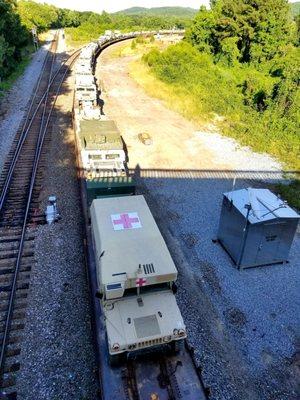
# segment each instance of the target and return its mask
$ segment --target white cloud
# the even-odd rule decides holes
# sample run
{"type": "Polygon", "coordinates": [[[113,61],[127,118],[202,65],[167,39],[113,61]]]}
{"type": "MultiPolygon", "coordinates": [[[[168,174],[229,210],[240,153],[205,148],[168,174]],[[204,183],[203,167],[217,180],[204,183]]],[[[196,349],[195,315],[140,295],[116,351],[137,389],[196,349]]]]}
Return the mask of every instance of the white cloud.
{"type": "Polygon", "coordinates": [[[52,4],[58,7],[63,8],[75,9],[81,11],[89,10],[92,11],[101,12],[104,10],[110,12],[118,11],[124,9],[135,6],[142,7],[155,7],[172,6],[193,7],[191,8],[199,9],[202,4],[208,6],[210,0],[83,0],[37,0],[38,2],[52,4]]]}

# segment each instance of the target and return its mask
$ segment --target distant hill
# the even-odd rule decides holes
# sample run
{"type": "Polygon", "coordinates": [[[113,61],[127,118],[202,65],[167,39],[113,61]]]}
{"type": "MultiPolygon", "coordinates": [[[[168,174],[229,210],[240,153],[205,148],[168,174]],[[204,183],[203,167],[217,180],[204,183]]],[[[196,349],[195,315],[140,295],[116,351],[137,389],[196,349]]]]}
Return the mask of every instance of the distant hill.
{"type": "Polygon", "coordinates": [[[300,13],[300,2],[294,2],[296,3],[291,3],[292,15],[295,16],[299,15],[300,13]]]}
{"type": "Polygon", "coordinates": [[[188,7],[158,7],[152,8],[136,7],[132,7],[127,9],[116,12],[116,14],[137,15],[147,15],[166,16],[189,17],[193,18],[198,11],[198,10],[188,7]]]}

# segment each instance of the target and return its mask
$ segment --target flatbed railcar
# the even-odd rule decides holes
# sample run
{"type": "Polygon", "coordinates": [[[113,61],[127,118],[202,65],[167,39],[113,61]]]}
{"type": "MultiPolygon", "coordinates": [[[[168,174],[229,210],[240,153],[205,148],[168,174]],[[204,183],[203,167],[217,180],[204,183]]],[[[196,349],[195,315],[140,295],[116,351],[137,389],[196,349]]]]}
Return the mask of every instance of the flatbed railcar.
{"type": "MultiPolygon", "coordinates": [[[[99,366],[99,374],[101,389],[101,398],[107,400],[150,399],[169,400],[173,399],[200,400],[208,399],[203,385],[200,372],[195,365],[190,351],[185,341],[183,350],[177,355],[164,352],[160,349],[160,342],[158,352],[146,352],[147,349],[154,349],[153,342],[142,344],[141,349],[142,353],[140,357],[136,348],[128,348],[128,346],[136,343],[126,343],[127,351],[121,352],[126,354],[124,365],[111,367],[112,355],[109,350],[107,335],[107,318],[101,306],[101,293],[97,271],[99,267],[99,260],[105,256],[105,249],[96,256],[96,243],[93,247],[91,220],[89,205],[94,198],[103,197],[98,193],[88,193],[85,174],[80,153],[81,148],[76,134],[77,150],[77,159],[80,182],[85,233],[85,245],[87,265],[93,308],[95,329],[97,345],[97,354],[99,366]],[[129,352],[131,357],[127,356],[129,352]]],[[[130,33],[118,38],[109,37],[99,45],[98,52],[113,43],[128,38],[135,37],[138,33],[130,33]]],[[[170,292],[174,275],[174,268],[172,276],[170,272],[167,285],[169,281],[168,295],[174,299],[174,294],[170,292]]],[[[76,113],[76,124],[80,123],[83,117],[76,113]]],[[[177,323],[182,321],[180,313],[175,312],[177,323]]],[[[168,338],[167,345],[175,339],[169,335],[164,335],[168,338]]],[[[95,202],[104,201],[110,203],[109,198],[94,200],[95,202]]],[[[153,267],[148,265],[144,271],[151,272],[153,267]]],[[[185,332],[180,339],[184,339],[186,335],[184,325],[180,328],[185,332]]],[[[172,333],[177,335],[179,329],[175,326],[172,333]]],[[[144,334],[142,322],[140,331],[144,334]]],[[[149,330],[151,324],[147,324],[149,330]]],[[[137,287],[132,289],[137,291],[137,287]]],[[[138,307],[134,303],[134,308],[138,307]]],[[[128,319],[123,322],[128,323],[128,319]]]]}
{"type": "Polygon", "coordinates": [[[80,180],[83,212],[84,217],[86,262],[88,273],[92,304],[94,330],[96,337],[97,358],[99,366],[99,378],[101,389],[101,400],[126,400],[130,399],[141,400],[149,399],[170,400],[178,399],[193,400],[207,400],[207,395],[201,378],[201,374],[195,365],[189,349],[186,343],[180,354],[172,354],[160,351],[151,353],[147,351],[141,355],[134,354],[118,366],[111,367],[106,330],[106,323],[99,296],[99,289],[97,273],[97,257],[93,243],[86,189],[83,180],[80,180]]]}

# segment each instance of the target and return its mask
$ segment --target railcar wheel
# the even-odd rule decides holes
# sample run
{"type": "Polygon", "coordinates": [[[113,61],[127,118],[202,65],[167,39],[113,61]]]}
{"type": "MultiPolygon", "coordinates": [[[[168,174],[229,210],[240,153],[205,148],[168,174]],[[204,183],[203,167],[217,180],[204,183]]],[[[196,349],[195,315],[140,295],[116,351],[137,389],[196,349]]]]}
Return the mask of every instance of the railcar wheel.
{"type": "Polygon", "coordinates": [[[179,354],[180,354],[183,349],[184,345],[184,341],[182,338],[181,340],[177,340],[172,342],[171,345],[171,350],[172,354],[178,355],[179,354]]]}

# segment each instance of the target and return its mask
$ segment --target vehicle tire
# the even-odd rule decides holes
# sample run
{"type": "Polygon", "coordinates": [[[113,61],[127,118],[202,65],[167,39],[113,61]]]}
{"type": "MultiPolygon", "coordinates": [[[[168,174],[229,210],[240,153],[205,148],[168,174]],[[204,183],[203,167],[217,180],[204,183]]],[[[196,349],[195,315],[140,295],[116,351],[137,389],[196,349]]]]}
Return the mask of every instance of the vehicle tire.
{"type": "Polygon", "coordinates": [[[184,345],[184,341],[182,338],[181,340],[177,340],[172,342],[171,345],[171,353],[175,355],[176,355],[180,354],[183,349],[184,345]]]}
{"type": "Polygon", "coordinates": [[[125,361],[126,357],[126,353],[120,353],[122,354],[118,354],[114,355],[108,354],[109,361],[109,365],[112,367],[117,367],[122,365],[125,361]]]}

